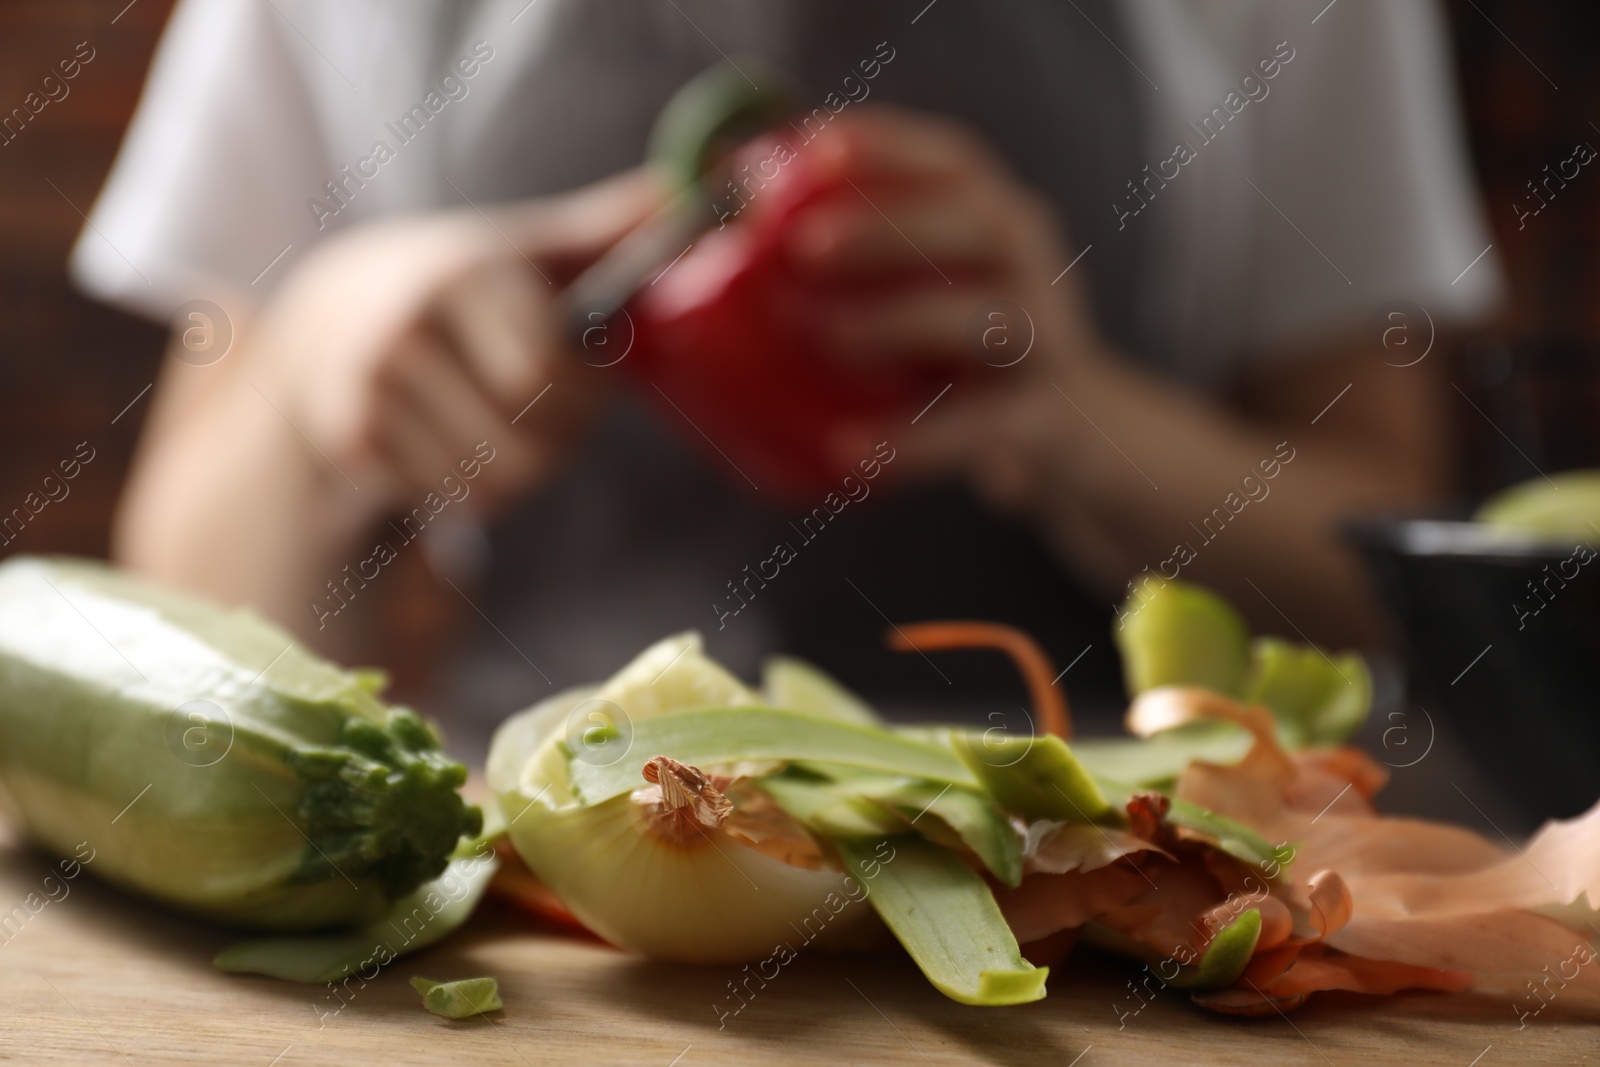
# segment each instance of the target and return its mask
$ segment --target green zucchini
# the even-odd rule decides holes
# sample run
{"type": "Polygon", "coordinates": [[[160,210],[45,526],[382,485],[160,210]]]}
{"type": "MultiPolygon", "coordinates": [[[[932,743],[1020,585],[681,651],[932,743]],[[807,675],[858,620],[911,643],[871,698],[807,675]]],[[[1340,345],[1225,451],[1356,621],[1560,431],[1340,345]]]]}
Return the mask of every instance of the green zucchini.
{"type": "Polygon", "coordinates": [[[0,795],[32,840],[64,856],[87,842],[97,875],[181,910],[236,926],[272,931],[309,931],[371,921],[420,884],[442,873],[460,837],[478,833],[483,816],[458,795],[467,770],[441,753],[436,732],[413,712],[380,701],[381,674],[337,668],[249,612],[231,611],[86,561],[15,557],[0,566],[0,795]]]}

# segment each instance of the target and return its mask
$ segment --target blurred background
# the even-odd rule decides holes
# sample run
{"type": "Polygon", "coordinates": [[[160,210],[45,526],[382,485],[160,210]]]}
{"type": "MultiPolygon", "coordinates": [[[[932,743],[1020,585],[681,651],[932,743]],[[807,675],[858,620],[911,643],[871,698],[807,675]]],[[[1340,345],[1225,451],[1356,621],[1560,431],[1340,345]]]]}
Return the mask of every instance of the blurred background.
{"type": "MultiPolygon", "coordinates": [[[[0,102],[21,101],[57,58],[92,36],[96,56],[71,83],[70,96],[50,105],[49,121],[29,125],[0,149],[0,502],[20,501],[59,460],[87,441],[95,454],[63,499],[52,503],[0,552],[106,554],[112,510],[144,419],[163,341],[164,329],[92,302],[73,291],[64,263],[113,158],[171,3],[167,0],[102,0],[9,0],[0,7],[0,102]]],[[[1474,167],[1512,296],[1498,320],[1434,356],[1447,361],[1456,486],[1464,505],[1497,488],[1551,471],[1600,464],[1600,376],[1596,372],[1600,325],[1600,256],[1600,178],[1584,173],[1561,188],[1553,215],[1534,224],[1518,215],[1530,202],[1530,181],[1570,155],[1577,140],[1600,145],[1600,68],[1592,61],[1600,48],[1600,7],[1575,4],[1517,4],[1507,0],[1457,0],[1447,4],[1474,167]]],[[[395,603],[386,623],[402,630],[443,623],[407,606],[408,579],[387,583],[395,603]]],[[[1395,725],[1380,706],[1369,742],[1395,725]]],[[[400,663],[396,689],[407,693],[407,664],[400,663]]],[[[414,553],[398,569],[422,565],[414,553]]]]}
{"type": "MultiPolygon", "coordinates": [[[[64,260],[109,169],[171,1],[139,0],[107,27],[109,4],[87,0],[11,0],[0,8],[0,100],[20,99],[35,87],[34,57],[65,55],[93,29],[97,55],[49,117],[0,149],[0,456],[0,499],[20,499],[56,460],[88,437],[100,451],[65,501],[52,505],[29,526],[26,538],[0,550],[105,555],[109,517],[144,415],[143,400],[115,419],[155,376],[164,330],[84,298],[68,283],[64,260]]],[[[1498,324],[1444,355],[1455,364],[1452,377],[1511,439],[1458,397],[1454,406],[1458,484],[1469,498],[1546,471],[1595,464],[1600,451],[1600,376],[1595,373],[1600,327],[1600,259],[1593,251],[1600,234],[1600,181],[1572,181],[1555,225],[1520,226],[1515,206],[1528,202],[1527,182],[1547,165],[1570,156],[1573,140],[1600,136],[1589,115],[1600,115],[1600,71],[1592,61],[1600,42],[1600,9],[1578,4],[1521,5],[1505,0],[1448,3],[1474,164],[1513,296],[1498,324]]]]}
{"type": "MultiPolygon", "coordinates": [[[[66,276],[65,259],[110,166],[172,0],[137,0],[109,27],[105,15],[116,5],[88,0],[13,0],[0,6],[0,100],[20,99],[36,87],[35,57],[66,55],[93,30],[96,55],[49,117],[0,148],[0,451],[0,499],[20,499],[58,458],[89,437],[100,452],[64,502],[53,504],[28,527],[27,538],[0,550],[105,555],[109,516],[145,412],[142,401],[111,422],[153,380],[165,331],[75,293],[66,276]]],[[[1578,4],[1520,5],[1507,0],[1456,0],[1448,4],[1474,165],[1513,295],[1499,323],[1444,355],[1455,364],[1452,377],[1506,433],[1508,440],[1459,397],[1454,407],[1458,483],[1470,498],[1545,471],[1595,464],[1600,453],[1600,376],[1595,373],[1600,327],[1600,259],[1593,251],[1600,234],[1600,182],[1577,180],[1564,190],[1557,224],[1519,226],[1516,206],[1529,202],[1528,181],[1570,154],[1574,140],[1600,136],[1589,116],[1600,115],[1600,71],[1592,61],[1600,42],[1600,9],[1578,4]]]]}
{"type": "Polygon", "coordinates": [[[171,4],[165,0],[144,0],[128,9],[113,26],[106,26],[106,3],[37,1],[0,5],[0,98],[20,101],[50,69],[57,51],[66,56],[91,34],[102,44],[61,102],[50,104],[50,121],[33,123],[0,149],[0,417],[0,489],[7,500],[23,498],[57,462],[57,453],[89,438],[98,452],[62,502],[50,504],[5,551],[106,554],[109,519],[143,416],[133,409],[112,425],[120,410],[152,381],[164,335],[163,329],[111,310],[77,294],[67,280],[64,261],[108,170],[135,103],[150,56],[171,4]]]}
{"type": "MultiPolygon", "coordinates": [[[[0,458],[0,499],[18,502],[84,440],[96,451],[63,500],[51,503],[28,524],[25,535],[0,547],[0,559],[15,552],[108,556],[110,519],[143,424],[167,332],[165,327],[108,307],[77,292],[67,276],[66,260],[112,164],[174,0],[98,3],[87,0],[20,0],[0,7],[0,99],[19,102],[80,42],[93,37],[94,58],[70,84],[69,95],[0,149],[0,458]]],[[[408,647],[429,647],[416,631],[450,627],[438,601],[419,592],[428,584],[424,562],[414,554],[397,559],[382,595],[391,599],[377,616],[408,647]]],[[[415,694],[429,663],[415,659],[393,664],[397,692],[415,694]]]]}

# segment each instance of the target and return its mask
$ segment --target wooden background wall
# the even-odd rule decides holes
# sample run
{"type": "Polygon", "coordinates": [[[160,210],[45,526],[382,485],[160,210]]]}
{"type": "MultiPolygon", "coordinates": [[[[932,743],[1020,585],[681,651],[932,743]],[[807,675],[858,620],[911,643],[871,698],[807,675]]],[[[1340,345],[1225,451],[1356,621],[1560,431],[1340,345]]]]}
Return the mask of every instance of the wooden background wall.
{"type": "Polygon", "coordinates": [[[47,106],[0,151],[0,514],[9,514],[83,440],[96,450],[95,458],[71,484],[69,495],[46,506],[1,553],[17,551],[105,554],[109,517],[149,396],[112,424],[112,420],[153,378],[163,331],[77,296],[66,279],[64,260],[106,173],[133,107],[157,36],[172,0],[139,0],[123,11],[126,0],[8,0],[0,5],[0,114],[8,114],[85,40],[95,49],[94,59],[68,84],[68,96],[47,106]]]}

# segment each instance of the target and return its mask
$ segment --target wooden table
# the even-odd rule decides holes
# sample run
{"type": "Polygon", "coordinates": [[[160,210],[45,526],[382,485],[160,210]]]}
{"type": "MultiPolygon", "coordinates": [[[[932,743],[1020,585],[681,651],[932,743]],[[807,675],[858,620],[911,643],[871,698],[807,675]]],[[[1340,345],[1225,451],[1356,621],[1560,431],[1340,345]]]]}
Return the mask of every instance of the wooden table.
{"type": "MultiPolygon", "coordinates": [[[[806,1063],[1058,1065],[1153,1064],[1479,1065],[1600,1063],[1600,1027],[1561,1012],[1557,1001],[1519,1032],[1511,1005],[1490,998],[1417,995],[1381,999],[1329,994],[1287,1018],[1240,1020],[1206,1015],[1169,990],[1120,1024],[1117,1009],[1130,1010],[1125,973],[1110,961],[1079,955],[1053,973],[1047,1000],[1021,1008],[980,1009],[943,999],[896,951],[832,956],[804,952],[720,1028],[713,1003],[724,1003],[735,968],[692,968],[649,963],[595,943],[558,934],[491,902],[464,931],[433,950],[397,961],[341,1007],[326,988],[218,973],[209,960],[229,936],[150,907],[81,876],[64,899],[46,905],[13,935],[0,932],[0,1063],[190,1063],[288,1067],[305,1064],[650,1065],[806,1063]],[[418,974],[442,980],[490,973],[499,979],[505,1011],[455,1023],[427,1014],[406,979],[418,974]]],[[[39,889],[49,870],[43,858],[17,844],[0,829],[0,909],[39,889]]]]}

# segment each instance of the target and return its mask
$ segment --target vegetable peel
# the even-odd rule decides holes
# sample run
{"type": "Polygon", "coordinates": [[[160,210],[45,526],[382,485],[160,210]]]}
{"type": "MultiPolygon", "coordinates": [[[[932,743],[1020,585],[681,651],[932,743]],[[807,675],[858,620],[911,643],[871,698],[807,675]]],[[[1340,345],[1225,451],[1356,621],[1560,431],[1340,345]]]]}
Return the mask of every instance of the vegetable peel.
{"type": "Polygon", "coordinates": [[[983,879],[945,850],[912,836],[884,840],[891,849],[890,859],[878,861],[879,849],[857,841],[838,845],[843,859],[858,879],[872,887],[868,900],[936,989],[960,1003],[991,1006],[1026,1003],[1043,998],[1048,968],[1036,968],[1022,958],[1015,938],[983,879]]]}
{"type": "Polygon", "coordinates": [[[424,1007],[430,1012],[451,1019],[461,1019],[504,1009],[497,982],[493,977],[481,977],[440,982],[420,977],[412,977],[409,984],[422,995],[424,1007]]]}
{"type": "Polygon", "coordinates": [[[315,936],[275,937],[238,942],[221,950],[213,964],[224,972],[260,974],[294,982],[323,983],[358,975],[369,966],[375,971],[392,960],[431,946],[464,924],[472,914],[500,864],[486,846],[474,854],[452,860],[444,873],[395,903],[386,915],[356,931],[315,936]]]}
{"type": "Polygon", "coordinates": [[[583,804],[599,804],[634,788],[648,759],[660,753],[702,767],[749,759],[815,760],[843,763],[882,773],[921,777],[961,785],[977,784],[968,766],[948,752],[874,728],[765,707],[727,708],[713,707],[661,715],[633,724],[633,750],[608,765],[587,762],[567,752],[570,778],[574,792],[583,804]]]}
{"type": "MultiPolygon", "coordinates": [[[[1406,989],[1513,992],[1564,952],[1563,988],[1578,1003],[1600,1006],[1600,971],[1586,926],[1600,918],[1600,811],[1546,827],[1517,855],[1459,828],[1378,816],[1372,800],[1388,779],[1386,770],[1355,749],[1331,747],[1365,716],[1371,682],[1360,659],[1246,634],[1214,598],[1169,584],[1165,619],[1152,599],[1139,610],[1152,613],[1119,641],[1189,641],[1196,625],[1217,630],[1196,648],[1234,650],[1221,668],[1194,651],[1134,650],[1136,688],[1126,721],[1133,740],[1068,745],[1061,736],[1001,737],[950,727],[884,727],[835,683],[779,683],[807,709],[777,707],[772,692],[747,691],[738,701],[654,698],[635,680],[628,706],[649,709],[629,724],[636,751],[599,766],[551,732],[517,741],[520,764],[501,793],[508,814],[540,834],[511,832],[535,869],[545,861],[558,895],[605,937],[664,958],[749,960],[767,949],[711,930],[703,911],[743,919],[744,908],[678,900],[680,921],[716,943],[654,943],[663,912],[618,936],[615,915],[628,910],[615,889],[597,922],[582,910],[600,889],[571,880],[559,856],[650,838],[637,824],[603,827],[631,809],[648,771],[675,760],[729,800],[730,812],[714,802],[694,826],[737,851],[704,857],[694,882],[752,861],[754,842],[777,843],[770,874],[786,887],[807,873],[872,905],[834,928],[865,941],[864,913],[880,918],[935,987],[962,1004],[1015,1004],[1043,997],[1046,971],[1027,962],[1022,950],[1053,960],[1078,936],[1146,962],[1203,1008],[1240,1015],[1277,1014],[1328,988],[1383,994],[1406,989]],[[587,819],[582,833],[546,834],[552,816],[587,819]],[[743,818],[756,830],[743,838],[730,832],[743,818]],[[724,787],[735,765],[750,775],[724,787]]],[[[931,648],[982,646],[969,623],[918,626],[901,641],[931,648]]],[[[683,780],[682,810],[708,798],[693,775],[683,780]]],[[[658,870],[661,856],[645,862],[613,858],[612,872],[658,870]]],[[[1011,649],[1028,673],[1049,662],[1011,649]]]]}

